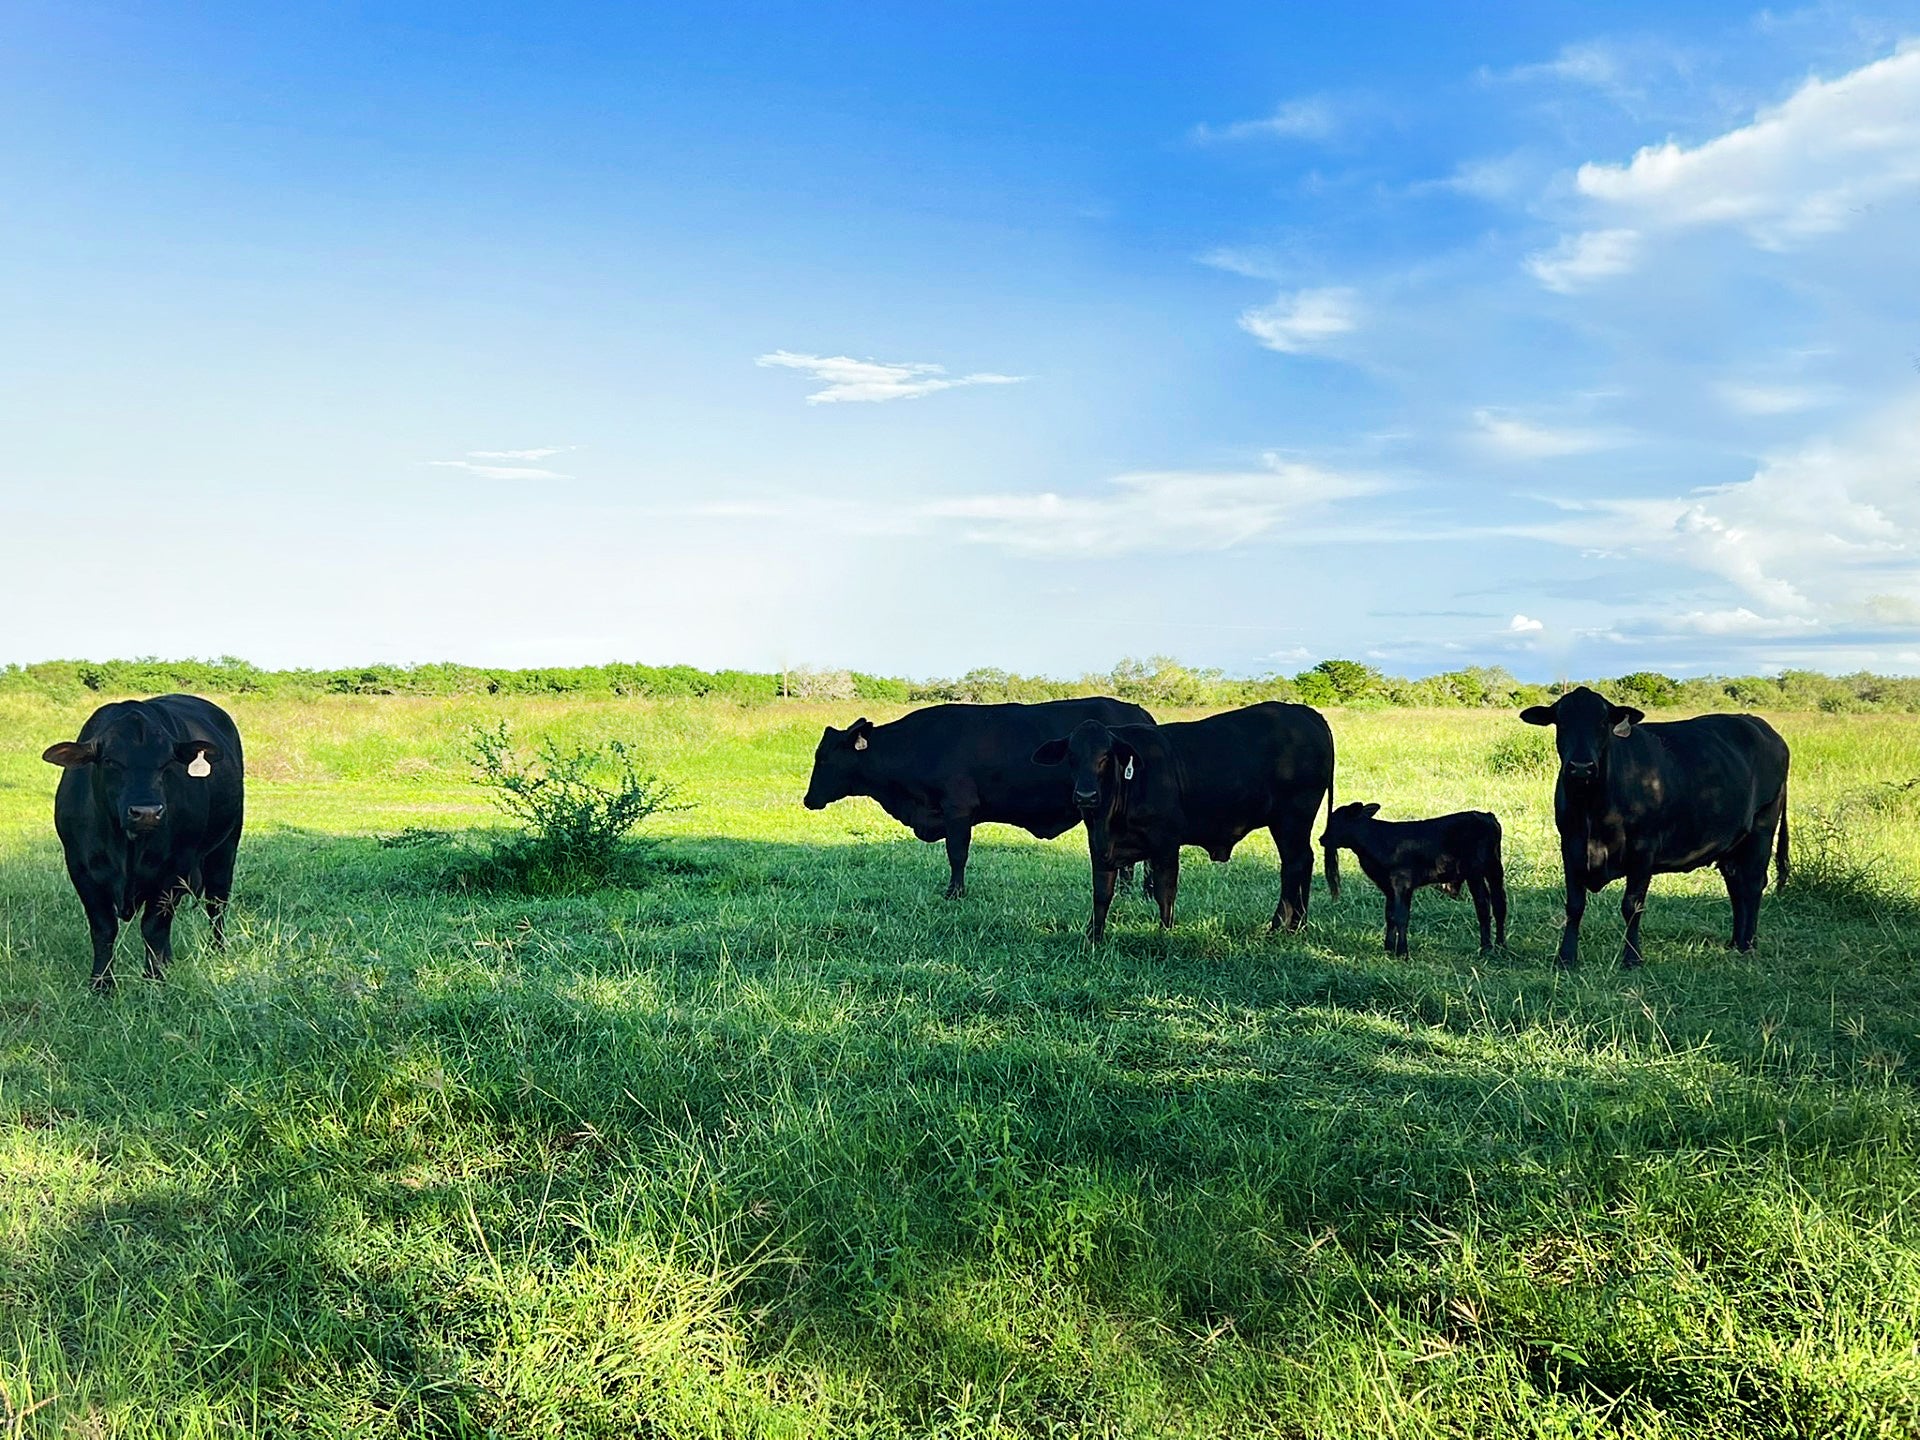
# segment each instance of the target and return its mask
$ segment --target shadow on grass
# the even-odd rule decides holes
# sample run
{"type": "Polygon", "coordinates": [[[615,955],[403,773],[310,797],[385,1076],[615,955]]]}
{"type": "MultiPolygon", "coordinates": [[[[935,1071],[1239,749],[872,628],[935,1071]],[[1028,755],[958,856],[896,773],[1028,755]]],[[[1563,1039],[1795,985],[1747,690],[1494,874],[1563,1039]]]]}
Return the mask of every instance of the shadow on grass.
{"type": "MultiPolygon", "coordinates": [[[[1758,961],[1721,952],[1725,899],[1656,893],[1646,929],[1649,971],[1549,972],[1558,887],[1516,885],[1514,924],[1538,955],[1477,956],[1471,908],[1436,900],[1417,911],[1411,962],[1379,954],[1377,897],[1362,883],[1297,937],[1264,935],[1275,879],[1271,861],[1195,867],[1170,938],[1136,897],[1108,946],[1084,944],[1085,859],[1067,846],[982,846],[967,901],[940,900],[938,855],[908,842],[843,847],[693,838],[666,846],[645,887],[557,901],[448,893],[409,856],[365,842],[281,830],[248,841],[233,951],[214,958],[186,942],[175,982],[103,1002],[78,994],[86,937],[65,884],[7,882],[41,974],[7,1018],[0,1093],[35,1097],[45,1145],[70,1143],[179,1176],[42,1229],[8,1284],[77,1366],[111,1366],[112,1317],[137,1317],[162,1294],[166,1352],[204,1354],[205,1385],[226,1395],[358,1387],[356,1405],[415,1407],[445,1428],[500,1408],[477,1363],[534,1303],[500,1275],[507,1256],[540,1288],[598,1276],[621,1245],[697,1251],[726,1282],[720,1314],[749,1358],[864,1370],[926,1412],[945,1391],[1021,1373],[1032,1414],[1090,1415],[1130,1363],[1173,1376],[1223,1324],[1245,1345],[1291,1347],[1308,1326],[1366,1326],[1390,1309],[1431,1332],[1510,1351],[1541,1392],[1625,1395],[1686,1416],[1726,1402],[1730,1380],[1606,1337],[1606,1307],[1698,1290],[1767,1294],[1789,1330],[1824,1304],[1742,1205],[1790,1174],[1826,1178],[1865,1227],[1894,1224],[1914,1165],[1896,1157],[1914,1102],[1874,1055],[1914,1062],[1912,969],[1852,975],[1871,936],[1912,934],[1906,915],[1853,916],[1769,898],[1758,961]],[[1463,1331],[1460,1281],[1409,1257],[1541,1244],[1571,1229],[1627,1243],[1638,1214],[1640,1255],[1556,1280],[1582,1301],[1558,1320],[1480,1305],[1463,1331]],[[1044,1345],[1048,1326],[1105,1324],[1151,1339],[1044,1345]],[[1863,986],[1858,1032],[1835,1026],[1831,1002],[1846,979],[1863,986]]],[[[1792,1396],[1749,1364],[1749,1402],[1781,1415],[1792,1396]]],[[[592,1307],[556,1324],[590,1348],[592,1307]]]]}

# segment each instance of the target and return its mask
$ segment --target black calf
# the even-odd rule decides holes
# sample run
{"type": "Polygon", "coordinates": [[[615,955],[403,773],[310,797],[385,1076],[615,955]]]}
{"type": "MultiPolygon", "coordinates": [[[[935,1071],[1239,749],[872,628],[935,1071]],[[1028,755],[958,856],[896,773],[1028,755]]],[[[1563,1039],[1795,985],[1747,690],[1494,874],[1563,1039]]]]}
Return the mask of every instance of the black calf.
{"type": "Polygon", "coordinates": [[[1335,849],[1353,850],[1363,871],[1386,896],[1385,949],[1393,955],[1407,955],[1411,894],[1419,888],[1436,884],[1457,899],[1463,884],[1471,890],[1478,918],[1482,953],[1491,949],[1496,940],[1489,919],[1497,928],[1498,944],[1505,947],[1507,906],[1501,850],[1501,826],[1491,812],[1467,811],[1418,821],[1388,822],[1376,820],[1379,804],[1348,803],[1333,811],[1320,841],[1331,869],[1335,849]]]}

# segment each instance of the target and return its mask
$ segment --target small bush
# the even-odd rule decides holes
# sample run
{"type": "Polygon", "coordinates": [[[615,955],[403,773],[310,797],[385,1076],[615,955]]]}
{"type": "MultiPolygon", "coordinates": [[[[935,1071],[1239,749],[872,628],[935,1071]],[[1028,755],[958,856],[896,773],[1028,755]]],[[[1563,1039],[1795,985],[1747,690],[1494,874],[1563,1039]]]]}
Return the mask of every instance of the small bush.
{"type": "Polygon", "coordinates": [[[1785,890],[1798,902],[1808,902],[1848,912],[1883,909],[1889,898],[1889,886],[1884,871],[1884,857],[1863,847],[1850,835],[1844,821],[1844,805],[1833,811],[1808,806],[1790,815],[1792,843],[1790,876],[1785,890]]]}
{"type": "Polygon", "coordinates": [[[1489,748],[1484,761],[1485,770],[1494,775],[1551,775],[1557,763],[1557,752],[1552,735],[1545,728],[1525,726],[1503,735],[1489,748]]]}
{"type": "Polygon", "coordinates": [[[567,750],[548,738],[528,760],[515,749],[509,725],[503,721],[494,729],[475,729],[468,744],[477,783],[493,791],[494,804],[525,827],[524,832],[497,846],[488,859],[493,878],[518,888],[551,893],[589,889],[630,878],[644,842],[634,839],[633,831],[653,815],[689,808],[673,802],[674,786],[639,768],[638,758],[622,740],[567,750]]]}

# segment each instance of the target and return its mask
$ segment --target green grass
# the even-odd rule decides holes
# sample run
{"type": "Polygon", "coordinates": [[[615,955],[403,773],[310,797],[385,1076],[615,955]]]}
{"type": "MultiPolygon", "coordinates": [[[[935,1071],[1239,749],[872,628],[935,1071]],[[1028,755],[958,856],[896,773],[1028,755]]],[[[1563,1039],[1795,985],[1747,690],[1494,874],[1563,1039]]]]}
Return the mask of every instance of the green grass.
{"type": "Polygon", "coordinates": [[[86,932],[48,823],[55,772],[37,758],[85,709],[4,695],[0,715],[0,1435],[663,1435],[1910,1436],[1920,1432],[1920,905],[1919,718],[1780,716],[1795,753],[1793,807],[1803,884],[1765,902],[1756,957],[1726,951],[1727,905],[1714,873],[1656,881],[1641,972],[1618,971],[1618,887],[1590,909],[1584,967],[1553,972],[1559,904],[1549,785],[1511,717],[1471,712],[1335,714],[1341,799],[1379,799],[1390,817],[1482,805],[1503,816],[1514,905],[1512,953],[1480,958],[1471,907],[1422,893],[1407,962],[1380,953],[1380,900],[1361,876],[1298,937],[1267,937],[1277,875],[1259,836],[1226,868],[1190,854],[1171,938],[1137,895],[1118,902],[1108,944],[1088,947],[1084,841],[983,831],[964,902],[943,902],[944,860],[861,800],[810,815],[797,804],[824,708],[347,698],[233,703],[248,746],[250,821],[227,954],[185,921],[171,980],[88,994],[86,932]],[[379,847],[379,833],[496,823],[464,772],[463,728],[505,716],[523,737],[627,738],[699,808],[662,819],[646,885],[550,900],[447,887],[422,852],[379,847]]]}

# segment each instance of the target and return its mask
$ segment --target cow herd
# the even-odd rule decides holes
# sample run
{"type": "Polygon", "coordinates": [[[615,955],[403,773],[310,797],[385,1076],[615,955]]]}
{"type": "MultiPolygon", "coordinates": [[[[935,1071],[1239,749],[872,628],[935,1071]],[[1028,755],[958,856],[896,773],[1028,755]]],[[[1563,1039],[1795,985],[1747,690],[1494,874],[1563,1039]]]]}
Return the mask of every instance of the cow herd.
{"type": "MultiPolygon", "coordinates": [[[[1029,705],[937,705],[882,726],[864,720],[822,734],[805,802],[811,810],[852,795],[869,796],[924,841],[945,840],[951,867],[948,897],[961,896],[972,826],[983,821],[1011,822],[1047,839],[1084,822],[1092,869],[1091,938],[1100,940],[1121,875],[1143,861],[1163,927],[1172,926],[1181,847],[1196,846],[1221,863],[1253,829],[1267,828],[1279,853],[1281,889],[1271,928],[1294,930],[1306,921],[1313,866],[1312,824],[1324,800],[1330,814],[1321,838],[1330,893],[1339,896],[1338,851],[1350,850],[1385,897],[1385,947],[1406,955],[1411,894],[1424,885],[1473,894],[1483,951],[1505,942],[1507,910],[1500,821],[1487,811],[1468,811],[1417,821],[1381,821],[1376,804],[1335,805],[1335,741],[1325,717],[1309,707],[1267,701],[1195,721],[1157,723],[1137,706],[1094,698],[1029,705]]],[[[1640,965],[1639,928],[1652,875],[1718,866],[1732,903],[1734,948],[1752,950],[1770,855],[1782,886],[1788,874],[1787,746],[1766,720],[1737,713],[1658,723],[1580,686],[1520,715],[1529,724],[1555,727],[1559,765],[1554,801],[1566,886],[1566,920],[1557,963],[1575,964],[1587,893],[1624,877],[1625,966],[1640,965]]]]}
{"type": "MultiPolygon", "coordinates": [[[[1330,893],[1339,896],[1338,851],[1350,850],[1385,898],[1385,948],[1405,955],[1411,892],[1428,885],[1473,895],[1483,950],[1505,943],[1507,910],[1499,819],[1479,810],[1413,821],[1380,821],[1377,803],[1335,804],[1335,740],[1327,719],[1310,707],[1268,701],[1198,720],[1158,723],[1139,705],[1101,697],[1030,704],[932,705],[890,722],[824,730],[803,803],[814,811],[848,796],[868,796],[923,841],[946,844],[949,899],[963,896],[972,831],[978,823],[1010,823],[1046,839],[1084,823],[1092,866],[1092,939],[1101,940],[1114,893],[1139,864],[1163,926],[1173,924],[1181,847],[1196,846],[1221,863],[1251,831],[1266,828],[1278,851],[1281,887],[1271,926],[1295,931],[1306,921],[1314,862],[1313,823],[1324,801],[1329,815],[1321,838],[1330,893]]],[[[1734,948],[1752,950],[1770,857],[1782,886],[1788,877],[1787,745],[1762,718],[1736,713],[1657,723],[1582,686],[1520,714],[1527,723],[1555,728],[1559,765],[1553,801],[1567,891],[1559,964],[1574,964],[1587,894],[1623,878],[1624,966],[1640,965],[1639,929],[1651,876],[1717,865],[1729,890],[1734,948]]],[[[198,696],[173,695],[101,706],[73,740],[50,745],[42,758],[61,768],[54,823],[93,938],[93,985],[108,988],[118,927],[140,913],[148,976],[157,978],[171,958],[171,919],[190,896],[204,901],[219,948],[243,822],[243,755],[238,730],[225,711],[198,696]]]]}

